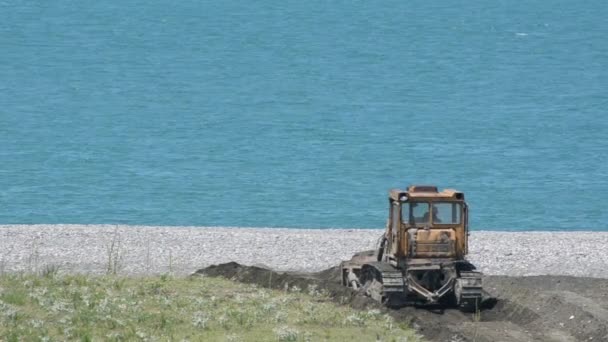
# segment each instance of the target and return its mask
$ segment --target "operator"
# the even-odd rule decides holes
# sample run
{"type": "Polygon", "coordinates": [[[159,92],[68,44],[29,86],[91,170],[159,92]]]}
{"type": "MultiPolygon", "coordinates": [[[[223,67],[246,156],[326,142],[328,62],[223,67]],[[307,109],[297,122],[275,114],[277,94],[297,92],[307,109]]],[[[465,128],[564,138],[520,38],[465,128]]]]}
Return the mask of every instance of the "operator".
{"type": "MultiPolygon", "coordinates": [[[[441,221],[438,216],[438,209],[434,204],[432,207],[433,219],[433,223],[441,223],[441,221]]],[[[429,222],[430,216],[429,212],[426,212],[423,217],[423,222],[429,222]]]]}

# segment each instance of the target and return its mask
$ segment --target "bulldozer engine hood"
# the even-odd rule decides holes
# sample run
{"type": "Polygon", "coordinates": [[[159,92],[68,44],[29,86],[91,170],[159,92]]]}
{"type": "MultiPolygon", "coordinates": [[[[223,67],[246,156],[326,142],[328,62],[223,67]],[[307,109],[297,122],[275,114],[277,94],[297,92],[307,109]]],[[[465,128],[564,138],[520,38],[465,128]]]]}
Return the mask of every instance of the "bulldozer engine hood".
{"type": "Polygon", "coordinates": [[[408,254],[412,257],[456,257],[456,234],[455,230],[451,228],[439,229],[424,229],[412,228],[407,231],[409,236],[409,249],[408,254]]]}

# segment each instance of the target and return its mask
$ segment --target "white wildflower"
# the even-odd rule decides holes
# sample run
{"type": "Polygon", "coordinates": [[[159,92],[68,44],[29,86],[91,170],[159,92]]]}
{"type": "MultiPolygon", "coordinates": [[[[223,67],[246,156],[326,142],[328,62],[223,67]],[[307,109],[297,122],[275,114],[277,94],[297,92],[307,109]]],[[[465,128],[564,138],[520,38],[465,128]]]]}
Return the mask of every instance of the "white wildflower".
{"type": "Polygon", "coordinates": [[[242,341],[242,338],[239,336],[235,334],[230,334],[226,336],[226,341],[229,342],[238,342],[242,341]]]}
{"type": "Polygon", "coordinates": [[[194,297],[194,303],[198,306],[204,306],[205,302],[205,300],[201,297],[194,297]]]}
{"type": "Polygon", "coordinates": [[[377,309],[371,309],[366,312],[366,316],[369,318],[374,318],[380,315],[381,313],[381,311],[377,309]]]}
{"type": "Polygon", "coordinates": [[[111,332],[106,335],[106,336],[108,339],[119,340],[123,340],[123,337],[121,333],[117,332],[111,332]]]}
{"type": "Polygon", "coordinates": [[[287,316],[288,317],[287,313],[283,312],[284,311],[280,311],[276,313],[274,318],[275,322],[279,323],[288,321],[287,320],[287,316]]]}
{"type": "Polygon", "coordinates": [[[298,339],[299,332],[297,329],[291,328],[285,325],[274,329],[273,330],[278,341],[297,341],[298,339]]]}
{"type": "Polygon", "coordinates": [[[365,324],[365,318],[360,315],[356,313],[355,313],[346,317],[345,322],[345,324],[349,325],[360,326],[364,326],[365,324]]]}
{"type": "Polygon", "coordinates": [[[234,296],[234,301],[238,304],[243,304],[244,300],[242,296],[240,295],[242,294],[237,293],[235,297],[234,296]]]}
{"type": "Polygon", "coordinates": [[[11,321],[16,319],[18,315],[18,310],[8,305],[5,305],[4,309],[2,314],[6,319],[11,321]]]}
{"type": "Polygon", "coordinates": [[[262,305],[262,310],[265,312],[270,312],[275,310],[276,308],[276,304],[272,302],[270,302],[262,305]]]}
{"type": "Polygon", "coordinates": [[[394,318],[387,314],[386,313],[384,320],[385,326],[388,330],[392,330],[394,327],[394,318]]]}
{"type": "Polygon", "coordinates": [[[405,336],[401,336],[395,341],[400,342],[409,342],[411,341],[409,337],[405,336]]]}
{"type": "Polygon", "coordinates": [[[312,317],[314,318],[316,314],[317,310],[317,307],[312,303],[306,303],[303,307],[303,311],[307,316],[312,317]]]}
{"type": "Polygon", "coordinates": [[[30,322],[29,322],[32,327],[36,329],[43,327],[44,323],[44,321],[37,319],[32,319],[34,320],[30,320],[30,322]]]}
{"type": "Polygon", "coordinates": [[[109,303],[107,297],[100,301],[96,308],[96,311],[99,313],[103,313],[107,311],[109,303]]]}
{"type": "Polygon", "coordinates": [[[74,328],[72,327],[67,327],[63,329],[63,331],[64,335],[69,338],[73,337],[74,333],[74,328]]]}
{"type": "Polygon", "coordinates": [[[198,311],[199,312],[195,312],[193,316],[192,323],[194,327],[202,329],[206,329],[208,326],[207,324],[209,320],[209,318],[205,313],[198,311]]]}
{"type": "Polygon", "coordinates": [[[228,321],[229,321],[227,316],[226,314],[222,314],[218,319],[218,323],[223,327],[227,327],[228,321]]]}
{"type": "Polygon", "coordinates": [[[318,290],[318,285],[316,284],[309,284],[307,290],[308,294],[311,296],[316,297],[320,295],[320,293],[318,290]]]}
{"type": "Polygon", "coordinates": [[[58,302],[53,303],[51,307],[50,308],[51,311],[55,313],[62,312],[71,312],[72,310],[68,304],[68,303],[60,301],[56,301],[58,302]]]}
{"type": "Polygon", "coordinates": [[[145,333],[140,330],[137,330],[135,334],[136,334],[137,337],[143,340],[146,340],[147,336],[145,333]]]}
{"type": "Polygon", "coordinates": [[[259,297],[261,299],[265,299],[269,297],[269,292],[266,290],[262,288],[259,288],[257,292],[257,297],[259,297]]]}

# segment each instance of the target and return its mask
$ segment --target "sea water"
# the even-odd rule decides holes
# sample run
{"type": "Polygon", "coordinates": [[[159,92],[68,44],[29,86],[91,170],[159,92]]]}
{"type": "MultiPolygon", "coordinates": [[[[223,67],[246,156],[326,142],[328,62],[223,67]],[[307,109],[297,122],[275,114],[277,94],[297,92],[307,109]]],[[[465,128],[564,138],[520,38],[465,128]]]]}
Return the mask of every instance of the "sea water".
{"type": "Polygon", "coordinates": [[[472,229],[543,230],[608,229],[608,155],[608,4],[604,1],[467,1],[445,2],[411,1],[89,1],[0,1],[0,223],[85,223],[278,227],[383,227],[388,213],[387,190],[417,183],[456,188],[464,192],[470,205],[472,229]]]}

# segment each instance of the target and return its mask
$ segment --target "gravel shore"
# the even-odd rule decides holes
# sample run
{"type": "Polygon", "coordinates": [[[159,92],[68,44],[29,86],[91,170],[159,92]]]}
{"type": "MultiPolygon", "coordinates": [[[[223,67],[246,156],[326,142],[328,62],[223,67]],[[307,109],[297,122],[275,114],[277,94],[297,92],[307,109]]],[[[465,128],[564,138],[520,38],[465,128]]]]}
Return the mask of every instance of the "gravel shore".
{"type": "MultiPolygon", "coordinates": [[[[383,229],[310,229],[203,227],[170,227],[95,225],[0,225],[0,272],[40,272],[50,268],[58,268],[60,272],[104,274],[110,269],[123,274],[141,275],[172,272],[177,275],[189,274],[202,267],[232,261],[248,265],[263,265],[277,270],[316,271],[337,265],[339,261],[348,259],[357,251],[374,248],[383,229]]],[[[565,275],[608,278],[608,232],[500,232],[476,231],[471,233],[469,258],[484,274],[517,276],[536,275],[565,275]]]]}

